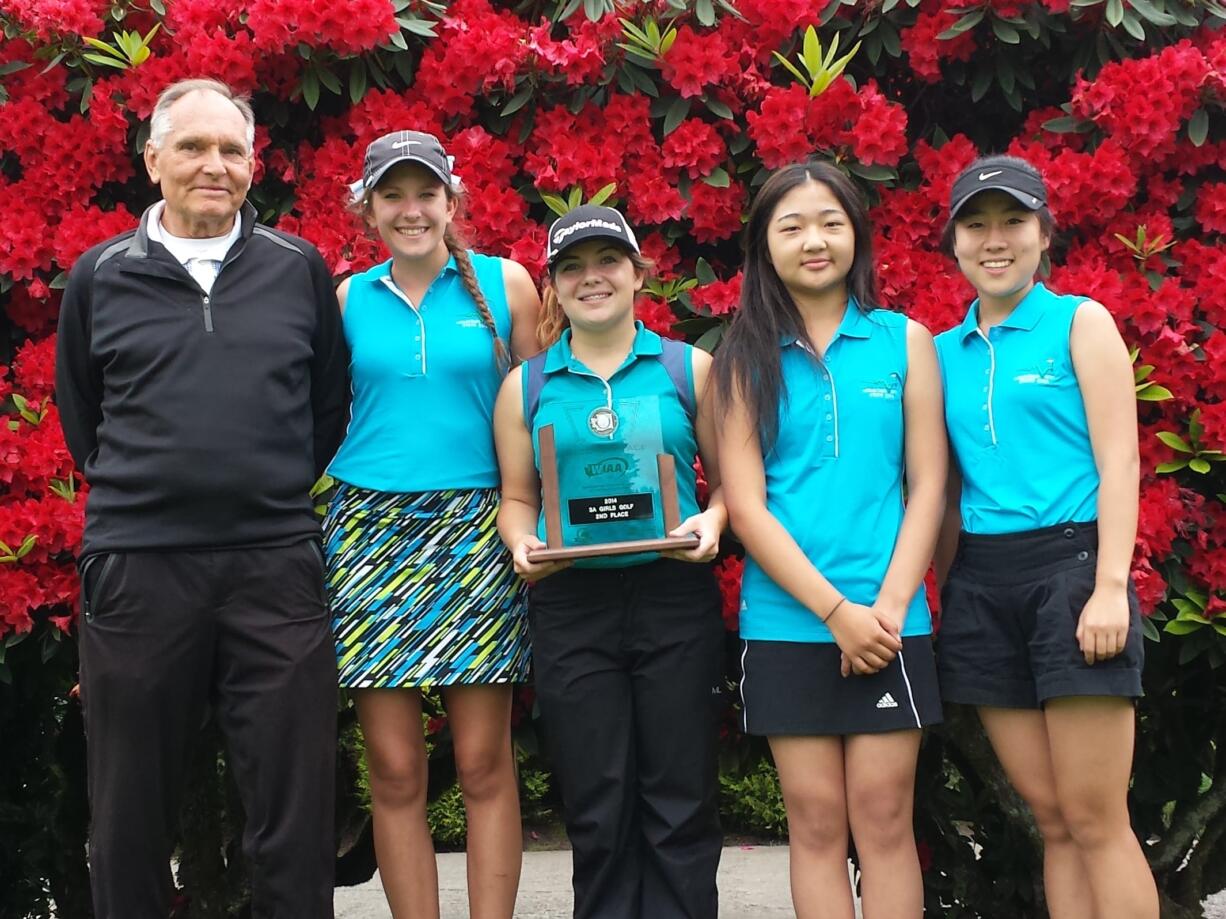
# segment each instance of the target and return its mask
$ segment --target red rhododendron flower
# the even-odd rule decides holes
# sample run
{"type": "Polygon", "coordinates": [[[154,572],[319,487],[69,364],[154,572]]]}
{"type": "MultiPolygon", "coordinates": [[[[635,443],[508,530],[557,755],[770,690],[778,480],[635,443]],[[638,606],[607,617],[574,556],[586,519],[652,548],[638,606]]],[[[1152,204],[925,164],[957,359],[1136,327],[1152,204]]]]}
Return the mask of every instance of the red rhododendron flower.
{"type": "Polygon", "coordinates": [[[718,82],[732,71],[729,65],[729,49],[726,39],[718,32],[698,33],[686,24],[678,29],[673,44],[665,54],[661,63],[661,71],[664,78],[684,98],[702,95],[707,86],[718,82]]]}
{"type": "Polygon", "coordinates": [[[722,599],[722,616],[725,629],[730,632],[737,632],[739,628],[740,595],[744,564],[742,560],[730,555],[714,567],[722,599]]]}
{"type": "Polygon", "coordinates": [[[728,187],[716,187],[703,182],[694,183],[691,187],[687,212],[692,224],[692,236],[697,240],[707,242],[729,238],[740,231],[746,199],[745,188],[734,180],[728,187]]]}
{"type": "Polygon", "coordinates": [[[951,39],[941,39],[937,37],[958,19],[952,12],[945,10],[926,10],[919,13],[914,24],[901,32],[901,47],[906,52],[912,71],[922,80],[929,83],[937,83],[941,78],[940,63],[944,60],[966,61],[971,59],[976,49],[976,43],[972,31],[963,32],[951,39]]]}
{"type": "Polygon", "coordinates": [[[715,316],[725,315],[735,311],[739,304],[744,273],[738,271],[733,277],[726,281],[715,281],[690,290],[690,299],[694,306],[715,316]]]}
{"type": "Polygon", "coordinates": [[[661,299],[649,296],[640,296],[635,302],[635,317],[642,322],[649,329],[662,336],[673,337],[672,329],[677,320],[675,315],[667,303],[661,299]]]}
{"type": "Polygon", "coordinates": [[[693,178],[699,178],[710,174],[727,156],[726,144],[712,125],[695,118],[688,118],[665,138],[663,146],[663,163],[669,169],[687,172],[693,178]]]}

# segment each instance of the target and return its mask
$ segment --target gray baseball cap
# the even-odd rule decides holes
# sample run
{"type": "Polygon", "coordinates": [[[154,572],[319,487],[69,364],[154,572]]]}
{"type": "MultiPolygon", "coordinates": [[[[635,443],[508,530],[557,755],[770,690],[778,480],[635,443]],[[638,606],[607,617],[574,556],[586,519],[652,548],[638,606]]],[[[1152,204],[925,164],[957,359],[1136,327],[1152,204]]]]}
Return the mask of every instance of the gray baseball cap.
{"type": "Polygon", "coordinates": [[[970,199],[982,191],[995,190],[1007,193],[1027,210],[1036,210],[1047,204],[1047,191],[1039,172],[1028,164],[1020,165],[1016,159],[1002,155],[983,158],[964,170],[956,179],[953,185],[950,202],[950,219],[954,218],[970,199]]]}
{"type": "Polygon", "coordinates": [[[546,249],[546,261],[551,267],[566,249],[580,242],[595,239],[606,239],[619,243],[624,247],[637,254],[641,251],[634,233],[620,212],[612,208],[590,204],[577,207],[555,220],[549,230],[546,249]]]}
{"type": "Polygon", "coordinates": [[[361,185],[362,192],[373,188],[390,168],[402,162],[414,162],[426,167],[447,186],[453,185],[452,158],[447,155],[439,140],[433,134],[406,130],[389,133],[377,139],[368,146],[365,155],[361,185]]]}

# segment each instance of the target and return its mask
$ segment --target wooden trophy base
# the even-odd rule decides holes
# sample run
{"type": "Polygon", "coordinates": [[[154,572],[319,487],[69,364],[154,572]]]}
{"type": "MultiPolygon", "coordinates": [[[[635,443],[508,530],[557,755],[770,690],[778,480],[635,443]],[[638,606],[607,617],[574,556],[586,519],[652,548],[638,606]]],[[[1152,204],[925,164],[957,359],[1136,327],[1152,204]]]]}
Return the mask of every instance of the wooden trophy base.
{"type": "MultiPolygon", "coordinates": [[[[696,548],[701,542],[697,536],[670,537],[664,534],[659,538],[570,546],[564,546],[562,536],[560,488],[553,425],[547,425],[540,428],[539,437],[542,501],[546,527],[546,548],[528,551],[528,560],[535,563],[696,548]]],[[[661,453],[656,456],[665,534],[675,529],[680,523],[674,459],[671,454],[661,453]]]]}

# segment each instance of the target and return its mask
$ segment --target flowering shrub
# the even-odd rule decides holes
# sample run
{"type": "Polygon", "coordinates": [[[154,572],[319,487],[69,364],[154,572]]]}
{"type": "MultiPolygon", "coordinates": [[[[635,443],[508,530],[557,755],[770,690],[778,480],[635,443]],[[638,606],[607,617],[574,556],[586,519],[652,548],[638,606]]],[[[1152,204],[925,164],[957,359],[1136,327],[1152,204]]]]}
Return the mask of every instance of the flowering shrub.
{"type": "MultiPolygon", "coordinates": [[[[1143,469],[1135,576],[1151,642],[1133,808],[1173,911],[1226,878],[1224,690],[1214,676],[1226,656],[1226,466],[1226,139],[1221,116],[1226,94],[1226,9],[1210,2],[1069,0],[885,0],[856,4],[831,0],[679,0],[549,0],[539,3],[406,0],[10,0],[0,14],[0,307],[0,687],[52,736],[72,723],[60,701],[76,666],[58,637],[72,629],[77,588],[72,559],[87,490],[63,448],[52,398],[53,332],[64,274],[85,247],[132,226],[151,195],[136,156],[153,103],[164,84],[186,76],[214,75],[253,95],[258,119],[256,184],[250,196],[266,221],[312,240],[339,276],[372,265],[381,251],[344,209],[347,183],[358,175],[364,145],[387,130],[412,128],[441,134],[468,189],[464,229],[477,249],[517,259],[540,276],[544,231],[555,207],[605,194],[628,212],[659,272],[638,308],[647,325],[715,348],[740,292],[738,235],[749,200],[769,169],[816,154],[834,160],[861,182],[872,203],[881,285],[887,302],[939,331],[960,321],[971,291],[936,245],[953,176],[980,152],[1003,150],[1025,156],[1044,170],[1058,227],[1051,286],[1103,301],[1135,350],[1143,469]]],[[[943,915],[1027,915],[1035,895],[1019,817],[986,777],[993,768],[973,742],[947,729],[924,749],[932,800],[921,797],[930,904],[943,915]],[[976,879],[987,869],[1015,877],[1006,888],[976,879]],[[958,830],[973,825],[980,863],[958,830]]],[[[21,886],[18,912],[38,909],[58,883],[61,916],[71,899],[72,857],[36,856],[0,841],[0,877],[50,878],[21,886]]],[[[727,627],[735,629],[741,564],[732,556],[719,567],[727,627]]],[[[29,772],[0,787],[0,801],[22,800],[29,772]]],[[[45,819],[8,827],[0,815],[0,839],[22,839],[45,819]]],[[[730,733],[729,750],[759,749],[730,733]]]]}

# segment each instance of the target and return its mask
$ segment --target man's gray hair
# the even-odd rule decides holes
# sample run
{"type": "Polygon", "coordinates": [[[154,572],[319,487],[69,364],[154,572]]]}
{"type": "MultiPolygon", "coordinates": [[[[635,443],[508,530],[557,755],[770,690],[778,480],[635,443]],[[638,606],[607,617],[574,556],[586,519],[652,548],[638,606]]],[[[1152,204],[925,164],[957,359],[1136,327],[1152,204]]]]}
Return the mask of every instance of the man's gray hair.
{"type": "Polygon", "coordinates": [[[159,95],[150,120],[150,141],[155,149],[160,149],[172,129],[170,110],[174,103],[190,93],[199,91],[216,93],[229,101],[238,109],[246,124],[247,150],[249,154],[254,152],[255,119],[252,107],[245,97],[240,96],[224,83],[214,79],[196,78],[179,81],[168,86],[159,95]]]}

